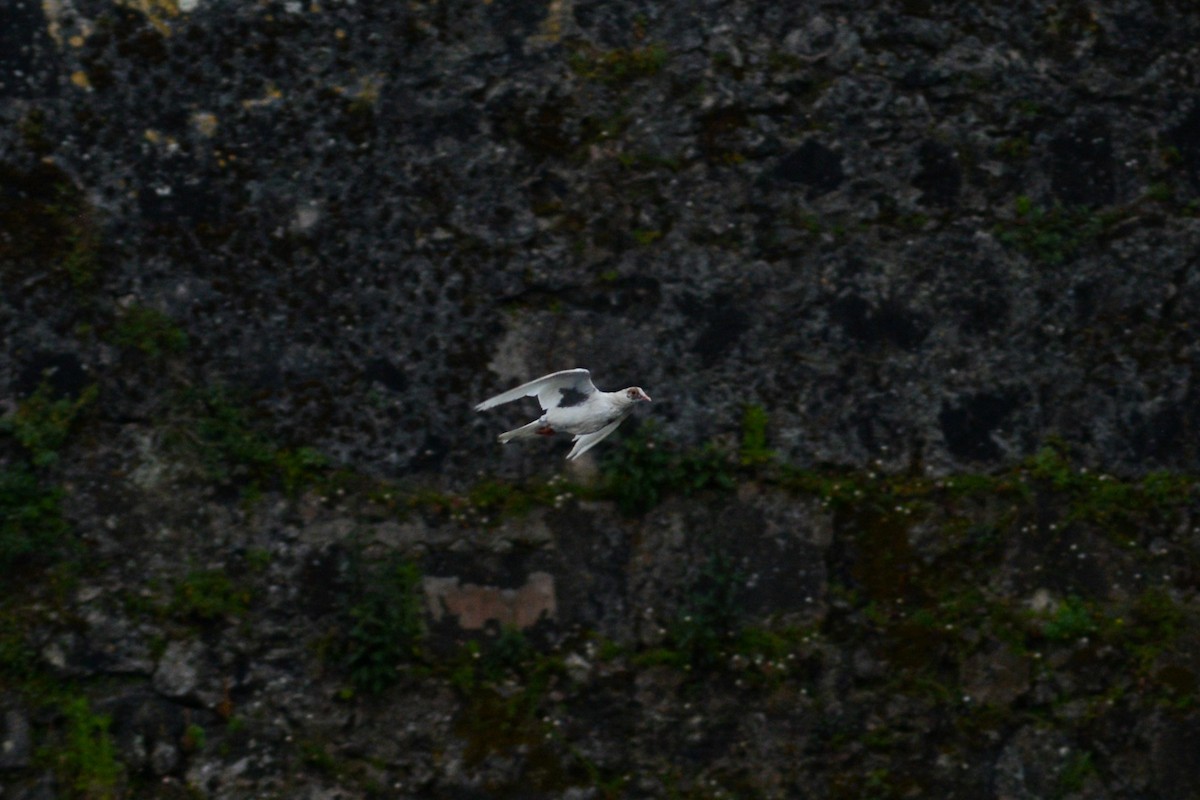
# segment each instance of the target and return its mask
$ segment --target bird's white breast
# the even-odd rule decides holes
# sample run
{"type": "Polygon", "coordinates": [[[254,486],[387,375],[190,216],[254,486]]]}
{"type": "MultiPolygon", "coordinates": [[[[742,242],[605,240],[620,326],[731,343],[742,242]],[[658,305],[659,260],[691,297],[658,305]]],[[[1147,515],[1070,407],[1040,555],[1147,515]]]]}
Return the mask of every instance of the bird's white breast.
{"type": "Polygon", "coordinates": [[[546,412],[545,421],[556,431],[578,435],[592,433],[604,427],[628,411],[616,405],[603,393],[598,392],[585,403],[579,405],[562,408],[553,408],[546,412]]]}

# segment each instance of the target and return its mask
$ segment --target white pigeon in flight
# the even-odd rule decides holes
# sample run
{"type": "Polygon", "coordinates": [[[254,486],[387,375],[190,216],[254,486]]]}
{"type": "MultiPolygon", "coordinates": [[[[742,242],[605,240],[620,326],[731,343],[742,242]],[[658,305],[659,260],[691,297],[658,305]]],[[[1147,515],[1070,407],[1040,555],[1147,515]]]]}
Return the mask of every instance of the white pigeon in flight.
{"type": "Polygon", "coordinates": [[[574,434],[574,446],[566,458],[570,461],[577,458],[612,433],[631,412],[637,403],[652,400],[640,387],[632,387],[615,392],[604,392],[597,389],[592,382],[589,369],[578,368],[549,374],[487,399],[475,407],[475,411],[482,411],[525,397],[536,396],[544,412],[540,418],[519,428],[500,434],[498,438],[501,443],[542,435],[552,436],[558,433],[574,434]]]}

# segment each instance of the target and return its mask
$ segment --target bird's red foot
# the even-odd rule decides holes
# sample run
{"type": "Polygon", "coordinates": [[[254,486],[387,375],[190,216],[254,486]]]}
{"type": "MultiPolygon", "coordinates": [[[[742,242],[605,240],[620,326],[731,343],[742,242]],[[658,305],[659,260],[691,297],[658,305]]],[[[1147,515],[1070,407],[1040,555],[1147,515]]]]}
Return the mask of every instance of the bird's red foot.
{"type": "Polygon", "coordinates": [[[544,426],[536,430],[536,434],[544,436],[551,436],[555,435],[555,431],[551,427],[547,426],[544,426]]]}

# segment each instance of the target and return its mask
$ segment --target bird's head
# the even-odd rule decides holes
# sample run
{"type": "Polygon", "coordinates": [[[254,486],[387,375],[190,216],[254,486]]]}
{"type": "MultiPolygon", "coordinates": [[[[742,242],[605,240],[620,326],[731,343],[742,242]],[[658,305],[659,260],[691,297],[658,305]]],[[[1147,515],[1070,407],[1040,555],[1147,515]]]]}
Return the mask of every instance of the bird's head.
{"type": "Polygon", "coordinates": [[[631,387],[625,390],[625,397],[631,402],[650,402],[651,398],[639,387],[631,387]]]}

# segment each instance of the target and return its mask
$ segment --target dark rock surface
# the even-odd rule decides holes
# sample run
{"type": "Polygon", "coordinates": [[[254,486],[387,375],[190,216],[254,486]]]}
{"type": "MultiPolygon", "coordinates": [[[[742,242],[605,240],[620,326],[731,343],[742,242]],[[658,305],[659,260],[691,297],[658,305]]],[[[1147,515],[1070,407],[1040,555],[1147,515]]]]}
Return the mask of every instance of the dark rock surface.
{"type": "MultiPolygon", "coordinates": [[[[25,257],[9,261],[4,385],[12,385],[45,357],[73,357],[95,375],[111,372],[115,355],[73,333],[124,299],[168,313],[189,335],[188,364],[199,379],[249,387],[289,434],[372,471],[460,472],[481,459],[496,470],[541,463],[541,453],[496,451],[468,401],[538,372],[585,362],[605,386],[640,381],[661,397],[655,413],[679,441],[735,425],[739,403],[765,405],[788,459],[807,463],[924,462],[942,470],[1021,457],[1054,435],[1071,439],[1098,465],[1196,465],[1196,94],[1189,82],[1193,16],[1148,4],[1125,12],[1035,4],[1018,25],[997,5],[907,9],[798,5],[787,10],[723,4],[676,10],[604,5],[300,6],[203,2],[177,16],[174,3],[95,3],[44,10],[17,3],[6,37],[24,37],[5,62],[5,226],[61,240],[70,221],[43,218],[68,193],[99,242],[86,297],[70,300],[25,257]]],[[[133,388],[106,398],[113,417],[144,412],[133,388]]]]}
{"type": "Polygon", "coordinates": [[[0,776],[14,797],[1189,797],[1200,785],[1188,748],[1197,729],[1200,405],[1200,16],[1185,2],[946,3],[327,2],[13,0],[0,7],[0,776]],[[590,366],[603,389],[639,383],[656,402],[569,471],[561,443],[497,447],[494,434],[528,418],[528,406],[475,414],[476,401],[544,372],[590,366]]]}

